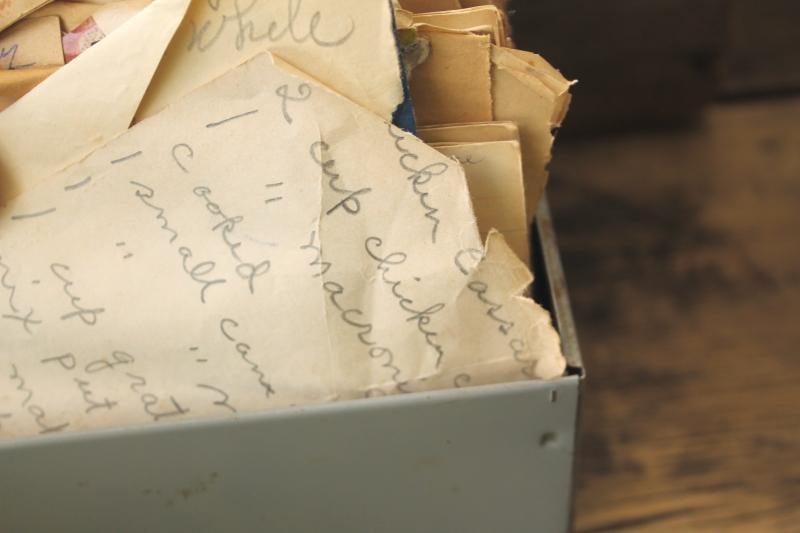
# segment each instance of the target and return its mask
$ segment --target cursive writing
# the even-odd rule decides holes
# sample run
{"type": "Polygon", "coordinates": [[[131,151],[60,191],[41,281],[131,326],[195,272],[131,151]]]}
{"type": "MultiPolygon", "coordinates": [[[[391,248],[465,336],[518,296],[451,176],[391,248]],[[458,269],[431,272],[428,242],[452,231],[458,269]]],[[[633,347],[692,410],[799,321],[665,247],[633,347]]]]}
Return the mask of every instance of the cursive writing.
{"type": "Polygon", "coordinates": [[[140,396],[140,400],[146,413],[152,417],[153,421],[157,422],[164,418],[181,416],[189,412],[190,408],[185,408],[172,396],[168,396],[168,407],[160,407],[163,402],[157,395],[150,393],[145,393],[140,396]]]}
{"type": "Polygon", "coordinates": [[[436,366],[439,367],[444,356],[444,348],[437,342],[438,332],[432,329],[430,325],[433,317],[445,308],[445,304],[440,302],[429,306],[424,309],[420,309],[415,305],[414,300],[408,297],[403,289],[403,282],[390,277],[392,267],[402,265],[407,261],[407,254],[401,252],[385,253],[381,254],[379,249],[383,246],[383,241],[377,237],[368,237],[365,242],[365,249],[370,258],[377,262],[377,270],[381,272],[381,279],[384,284],[390,287],[392,294],[398,303],[399,307],[408,315],[407,321],[416,323],[417,329],[424,337],[425,341],[437,354],[436,366]]]}
{"type": "Polygon", "coordinates": [[[6,304],[10,313],[1,314],[0,318],[18,322],[29,335],[33,334],[31,326],[40,324],[43,322],[34,318],[35,312],[33,308],[30,308],[27,313],[23,313],[16,300],[17,290],[16,284],[12,283],[8,278],[10,271],[10,267],[4,263],[2,257],[0,257],[0,288],[7,293],[6,304]]]}
{"type": "Polygon", "coordinates": [[[293,117],[288,113],[287,104],[288,101],[299,102],[305,101],[310,98],[312,91],[311,86],[306,83],[300,83],[297,88],[297,96],[293,96],[289,94],[289,88],[288,84],[281,85],[276,90],[276,95],[282,99],[282,111],[285,121],[289,124],[293,124],[293,117]]]}
{"type": "Polygon", "coordinates": [[[8,307],[13,313],[17,313],[20,309],[15,305],[16,285],[10,283],[7,278],[10,271],[10,267],[2,262],[2,258],[0,255],[0,268],[2,271],[2,275],[0,275],[0,288],[6,290],[8,294],[7,303],[8,307]]]}
{"type": "Polygon", "coordinates": [[[483,259],[483,250],[470,248],[469,249],[465,249],[458,252],[455,257],[455,265],[462,274],[466,276],[470,275],[477,267],[483,259]]]}
{"type": "Polygon", "coordinates": [[[16,389],[17,391],[25,393],[25,398],[21,401],[21,406],[25,406],[29,403],[33,396],[33,391],[26,387],[26,382],[24,378],[20,375],[15,364],[11,364],[12,372],[9,377],[12,381],[16,383],[16,389]]]}
{"type": "Polygon", "coordinates": [[[514,359],[524,365],[521,371],[522,374],[531,379],[536,379],[537,377],[535,370],[537,364],[537,360],[529,358],[525,358],[522,356],[529,353],[527,345],[523,339],[516,338],[509,341],[509,347],[512,351],[514,359]]]}
{"type": "Polygon", "coordinates": [[[258,364],[253,361],[250,357],[251,346],[247,343],[238,341],[236,337],[230,332],[234,329],[239,327],[239,323],[232,319],[228,318],[223,318],[220,323],[220,330],[222,334],[229,342],[234,344],[237,352],[243,361],[248,365],[250,369],[258,378],[258,384],[263,390],[266,398],[271,397],[275,392],[271,384],[266,380],[266,376],[258,364]]]}
{"type": "Polygon", "coordinates": [[[10,70],[31,67],[37,64],[33,62],[20,65],[15,65],[14,62],[16,58],[16,55],[19,50],[19,44],[14,44],[6,48],[0,48],[0,61],[8,57],[8,63],[5,69],[10,70]]]}
{"type": "Polygon", "coordinates": [[[227,215],[218,204],[211,199],[212,190],[204,186],[194,187],[193,193],[198,197],[204,199],[206,210],[219,220],[212,228],[212,232],[220,231],[221,236],[231,256],[237,263],[236,272],[239,277],[247,282],[248,288],[251,294],[255,294],[255,279],[266,274],[270,271],[271,263],[268,259],[256,264],[244,261],[238,252],[243,242],[233,240],[231,235],[236,229],[237,225],[244,221],[244,217],[240,215],[234,216],[227,215]]]}
{"type": "Polygon", "coordinates": [[[223,390],[217,387],[211,385],[203,384],[197,384],[197,388],[212,391],[222,398],[221,399],[214,401],[213,404],[214,405],[222,407],[236,414],[237,409],[229,403],[229,394],[223,390]]]}
{"type": "Polygon", "coordinates": [[[93,396],[93,393],[90,388],[91,384],[89,381],[83,380],[78,378],[74,378],[74,381],[77,385],[84,401],[89,406],[84,410],[88,414],[97,409],[101,409],[112,410],[119,402],[112,401],[108,398],[106,398],[101,402],[96,401],[93,396]]]}
{"type": "Polygon", "coordinates": [[[153,189],[146,185],[133,181],[129,182],[136,187],[135,195],[144,205],[156,212],[156,218],[161,224],[161,229],[170,235],[169,243],[172,244],[178,237],[177,232],[169,226],[169,222],[165,215],[165,210],[150,201],[154,198],[155,192],[153,189]]]}
{"type": "Polygon", "coordinates": [[[502,318],[497,314],[503,309],[503,305],[493,302],[487,295],[489,288],[486,283],[478,281],[473,281],[468,284],[468,289],[476,295],[482,304],[488,309],[486,313],[492,320],[498,324],[498,329],[503,335],[507,335],[514,326],[514,322],[502,318]]]}
{"type": "Polygon", "coordinates": [[[130,373],[126,373],[126,376],[131,379],[130,390],[139,396],[144,412],[152,418],[155,423],[163,419],[184,415],[191,410],[182,406],[174,396],[169,396],[166,402],[154,394],[142,391],[147,385],[147,380],[143,377],[130,373]],[[166,408],[162,405],[166,403],[166,408]]]}
{"type": "Polygon", "coordinates": [[[20,404],[33,419],[41,434],[59,432],[68,427],[70,423],[65,423],[58,425],[52,425],[47,423],[48,416],[45,410],[39,405],[32,403],[34,396],[34,392],[30,388],[26,387],[26,382],[23,376],[20,375],[16,366],[11,364],[12,372],[9,378],[17,384],[16,390],[26,393],[20,404]]]}
{"type": "Polygon", "coordinates": [[[18,44],[14,44],[7,48],[0,46],[0,60],[7,58],[9,58],[9,62],[6,68],[11,71],[14,67],[14,61],[18,48],[18,44]]]}
{"type": "Polygon", "coordinates": [[[33,334],[31,327],[33,325],[39,325],[43,322],[41,320],[37,320],[33,318],[34,312],[32,308],[25,316],[13,314],[4,314],[0,317],[6,320],[12,320],[20,323],[23,328],[29,335],[33,334]]]}
{"type": "Polygon", "coordinates": [[[126,376],[132,381],[129,385],[130,390],[138,394],[142,388],[147,385],[146,379],[142,376],[137,375],[126,371],[126,376]]]}
{"type": "Polygon", "coordinates": [[[287,0],[287,18],[281,22],[277,17],[269,22],[265,29],[256,27],[256,20],[265,24],[263,10],[255,9],[260,0],[250,0],[246,6],[238,0],[231,1],[232,12],[224,13],[220,11],[222,0],[207,0],[208,5],[214,13],[211,18],[199,23],[190,20],[192,33],[187,49],[191,51],[205,52],[217,43],[227,28],[233,27],[236,31],[233,43],[237,51],[243,50],[246,44],[263,41],[278,42],[288,37],[294,42],[300,44],[310,41],[321,47],[337,47],[347,42],[355,31],[355,23],[350,20],[350,28],[333,38],[323,38],[320,26],[324,20],[320,10],[315,11],[307,19],[305,29],[301,25],[301,15],[303,0],[287,0]]]}
{"type": "Polygon", "coordinates": [[[323,260],[322,253],[322,244],[319,242],[317,230],[312,230],[309,239],[308,243],[300,247],[301,250],[310,250],[314,252],[315,256],[313,261],[308,265],[314,267],[318,266],[320,267],[319,271],[312,276],[316,278],[325,275],[332,266],[332,263],[323,260]]]}
{"type": "Polygon", "coordinates": [[[400,155],[398,162],[402,169],[410,173],[406,178],[411,184],[413,192],[417,195],[420,204],[425,212],[424,216],[432,222],[431,235],[432,243],[436,243],[437,232],[441,221],[438,215],[439,210],[430,204],[430,195],[426,188],[433,178],[446,172],[449,167],[446,163],[440,162],[429,164],[419,169],[415,163],[419,161],[419,155],[402,146],[402,141],[407,140],[404,136],[395,132],[392,125],[388,124],[389,135],[394,139],[395,146],[400,155]]]}
{"type": "Polygon", "coordinates": [[[85,367],[85,372],[91,374],[107,370],[111,370],[120,365],[127,365],[132,364],[135,360],[133,356],[123,351],[113,351],[111,355],[110,359],[101,358],[88,363],[85,367]]]}
{"type": "Polygon", "coordinates": [[[478,160],[473,160],[471,155],[469,155],[463,158],[457,156],[453,156],[454,159],[463,165],[477,165],[484,161],[484,157],[478,160]]]}
{"type": "Polygon", "coordinates": [[[193,159],[194,153],[192,147],[185,143],[180,143],[173,146],[171,153],[173,159],[176,164],[183,172],[188,174],[190,172],[187,168],[181,161],[181,159],[178,155],[178,150],[181,149],[185,151],[186,155],[189,159],[193,159]]]}
{"type": "Polygon", "coordinates": [[[106,311],[104,308],[97,307],[93,308],[86,308],[80,304],[82,298],[75,295],[72,291],[73,282],[69,279],[69,274],[71,270],[69,266],[58,263],[54,263],[50,265],[50,269],[53,275],[62,282],[62,292],[69,298],[71,307],[75,310],[64,314],[60,317],[62,321],[71,319],[77,317],[85,324],[89,326],[93,326],[97,323],[99,315],[106,311]]]}
{"type": "MultiPolygon", "coordinates": [[[[486,314],[493,321],[497,323],[499,332],[506,336],[514,329],[515,323],[500,316],[501,311],[505,308],[503,305],[493,301],[488,297],[489,287],[486,283],[479,281],[472,281],[466,287],[473,293],[474,293],[487,310],[486,314]]],[[[536,378],[535,369],[537,361],[522,357],[530,352],[524,340],[517,338],[512,338],[508,343],[513,359],[525,365],[521,370],[522,374],[530,378],[536,378]]]]}
{"type": "Polygon", "coordinates": [[[341,320],[357,332],[356,336],[359,342],[368,348],[369,357],[380,362],[381,366],[391,372],[390,379],[397,384],[398,388],[408,383],[400,380],[401,370],[395,363],[394,353],[388,348],[380,345],[370,338],[374,326],[369,322],[363,320],[364,313],[361,309],[353,307],[345,308],[339,299],[346,291],[341,284],[331,281],[323,283],[323,288],[328,295],[329,301],[339,313],[341,320]]]}
{"type": "Polygon", "coordinates": [[[57,362],[63,369],[71,371],[75,369],[77,365],[77,361],[75,357],[72,353],[67,353],[60,356],[45,358],[40,361],[43,365],[48,363],[57,362]]]}
{"type": "Polygon", "coordinates": [[[361,201],[359,197],[371,192],[372,188],[363,188],[355,191],[343,187],[339,184],[340,176],[334,169],[335,165],[335,160],[326,157],[326,153],[330,148],[328,144],[322,141],[315,141],[310,148],[310,154],[312,159],[319,165],[322,170],[324,175],[328,178],[328,187],[336,194],[345,197],[325,212],[328,216],[341,208],[350,215],[354,215],[359,213],[361,208],[361,201]]]}
{"type": "MultiPolygon", "coordinates": [[[[196,283],[201,285],[200,296],[201,303],[206,304],[206,291],[215,285],[226,284],[227,280],[223,278],[207,279],[206,276],[212,276],[217,264],[212,261],[203,261],[192,267],[189,262],[193,257],[193,251],[188,247],[182,246],[177,249],[181,259],[182,270],[196,283]]],[[[146,206],[156,213],[156,219],[161,222],[161,229],[170,235],[169,243],[173,244],[180,235],[170,226],[165,214],[165,210],[151,201],[155,197],[155,192],[150,186],[133,181],[129,182],[136,187],[135,195],[146,206]]]]}

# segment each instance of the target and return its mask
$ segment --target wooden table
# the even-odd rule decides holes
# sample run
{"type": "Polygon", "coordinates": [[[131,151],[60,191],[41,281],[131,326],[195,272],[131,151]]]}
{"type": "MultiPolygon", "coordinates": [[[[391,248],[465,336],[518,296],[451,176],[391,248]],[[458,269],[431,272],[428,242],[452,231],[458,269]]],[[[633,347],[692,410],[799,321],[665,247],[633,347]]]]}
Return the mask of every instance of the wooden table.
{"type": "Polygon", "coordinates": [[[584,404],[583,435],[580,443],[576,527],[579,532],[800,532],[800,97],[760,102],[719,104],[711,107],[700,124],[690,130],[643,134],[557,146],[550,194],[589,378],[584,404]]]}

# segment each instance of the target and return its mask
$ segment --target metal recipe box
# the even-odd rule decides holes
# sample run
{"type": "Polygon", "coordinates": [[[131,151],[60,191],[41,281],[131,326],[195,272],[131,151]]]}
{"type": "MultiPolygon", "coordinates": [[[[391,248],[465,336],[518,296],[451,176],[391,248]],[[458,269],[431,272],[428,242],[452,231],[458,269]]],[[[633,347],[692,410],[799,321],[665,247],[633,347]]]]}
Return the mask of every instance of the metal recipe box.
{"type": "Polygon", "coordinates": [[[333,532],[352,533],[449,532],[468,533],[565,532],[570,526],[574,449],[582,375],[580,357],[547,202],[542,202],[534,236],[537,275],[536,298],[550,309],[559,328],[570,369],[567,376],[550,382],[535,381],[388,397],[270,411],[233,420],[199,421],[73,434],[0,444],[0,533],[174,533],[333,532]]]}

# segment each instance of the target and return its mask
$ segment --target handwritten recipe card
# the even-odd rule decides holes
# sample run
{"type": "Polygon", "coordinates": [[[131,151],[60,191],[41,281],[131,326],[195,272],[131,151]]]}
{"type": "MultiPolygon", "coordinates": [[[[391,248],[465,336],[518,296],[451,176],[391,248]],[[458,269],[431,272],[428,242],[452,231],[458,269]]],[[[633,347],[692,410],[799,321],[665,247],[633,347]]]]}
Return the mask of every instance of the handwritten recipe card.
{"type": "Polygon", "coordinates": [[[532,275],[495,231],[482,244],[461,165],[339,94],[277,67],[270,56],[262,53],[133,128],[77,164],[34,186],[0,212],[0,438],[211,416],[226,416],[283,406],[561,375],[566,366],[548,313],[522,295],[532,275]]]}

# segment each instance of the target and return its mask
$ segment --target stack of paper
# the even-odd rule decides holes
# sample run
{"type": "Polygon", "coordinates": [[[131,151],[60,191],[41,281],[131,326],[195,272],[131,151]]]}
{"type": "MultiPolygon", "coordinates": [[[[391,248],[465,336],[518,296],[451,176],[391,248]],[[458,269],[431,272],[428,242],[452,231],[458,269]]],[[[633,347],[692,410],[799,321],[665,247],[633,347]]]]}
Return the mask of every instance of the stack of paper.
{"type": "Polygon", "coordinates": [[[481,183],[480,192],[473,191],[478,221],[484,235],[492,226],[518,238],[512,239],[512,246],[522,260],[529,261],[527,232],[545,187],[553,140],[552,130],[560,126],[568,107],[570,82],[538,55],[514,49],[502,2],[459,0],[436,1],[400,0],[398,14],[400,32],[405,35],[404,41],[426,49],[426,60],[411,63],[410,83],[416,118],[425,131],[436,131],[435,137],[439,150],[460,160],[482,161],[483,165],[464,164],[468,180],[481,183]],[[482,200],[482,198],[517,198],[524,188],[524,217],[518,216],[519,206],[482,200]],[[503,136],[501,130],[489,127],[497,121],[508,121],[517,127],[519,135],[503,136]],[[451,126],[456,124],[467,124],[466,129],[451,126]],[[501,138],[492,137],[493,132],[500,134],[501,138]],[[460,144],[458,149],[446,143],[460,144]],[[486,179],[487,172],[496,179],[486,179]]]}
{"type": "MultiPolygon", "coordinates": [[[[77,33],[94,42],[36,86],[0,113],[0,430],[1,438],[213,416],[230,416],[283,406],[558,376],[566,367],[549,314],[524,295],[533,277],[522,260],[527,222],[519,150],[527,142],[523,123],[494,121],[493,100],[477,124],[421,127],[419,134],[436,148],[390,123],[404,96],[392,5],[384,0],[281,0],[254,2],[245,10],[236,1],[154,0],[148,4],[126,0],[97,6],[55,2],[34,12],[0,35],[11,35],[14,60],[24,56],[33,66],[11,65],[13,73],[41,67],[57,43],[32,37],[59,20],[62,48],[77,33]]],[[[524,84],[549,70],[524,55],[531,72],[521,76],[518,65],[489,48],[491,71],[506,68],[524,84]]],[[[506,30],[481,13],[469,22],[479,33],[452,31],[470,38],[494,31],[500,40],[506,30]]],[[[433,14],[430,24],[453,25],[450,15],[433,14]]]]}

